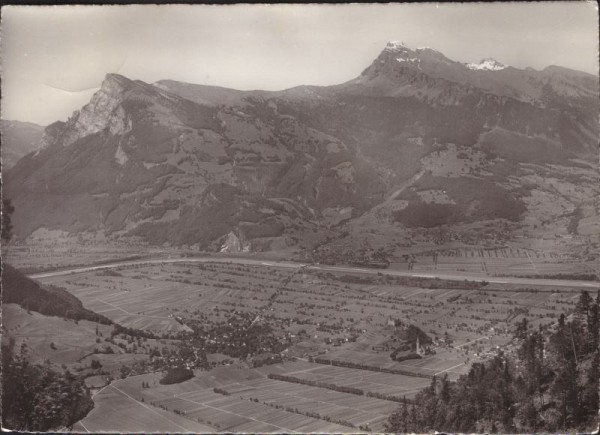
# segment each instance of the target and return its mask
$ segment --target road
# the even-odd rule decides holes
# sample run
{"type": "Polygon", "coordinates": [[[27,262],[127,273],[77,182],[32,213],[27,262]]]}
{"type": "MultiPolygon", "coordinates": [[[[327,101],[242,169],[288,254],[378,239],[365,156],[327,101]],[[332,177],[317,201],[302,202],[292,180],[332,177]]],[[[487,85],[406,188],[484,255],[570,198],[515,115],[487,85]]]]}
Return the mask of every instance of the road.
{"type": "Polygon", "coordinates": [[[395,200],[406,188],[412,185],[418,181],[425,173],[426,171],[423,169],[414,175],[408,180],[403,183],[399,188],[391,194],[385,202],[385,204],[388,204],[395,200]]]}
{"type": "Polygon", "coordinates": [[[76,268],[64,270],[38,273],[29,275],[31,279],[40,279],[122,267],[127,266],[181,263],[218,263],[276,267],[294,269],[304,268],[308,270],[335,272],[358,273],[368,275],[375,275],[379,274],[391,276],[426,278],[436,278],[453,281],[462,281],[466,280],[499,284],[515,284],[527,286],[550,286],[555,287],[588,288],[592,289],[600,288],[600,282],[596,281],[545,279],[541,279],[514,277],[490,277],[478,275],[439,273],[435,271],[424,273],[384,269],[373,269],[345,266],[316,265],[287,261],[264,260],[234,257],[183,257],[179,258],[163,258],[116,262],[102,265],[76,268]]]}

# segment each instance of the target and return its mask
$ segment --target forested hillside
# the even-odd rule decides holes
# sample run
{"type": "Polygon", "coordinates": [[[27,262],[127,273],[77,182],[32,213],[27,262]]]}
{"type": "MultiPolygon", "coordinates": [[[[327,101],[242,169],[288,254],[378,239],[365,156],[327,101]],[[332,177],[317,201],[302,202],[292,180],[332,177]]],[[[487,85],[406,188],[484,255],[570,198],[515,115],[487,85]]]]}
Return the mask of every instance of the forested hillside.
{"type": "Polygon", "coordinates": [[[71,426],[86,415],[94,406],[88,390],[84,385],[84,381],[67,370],[62,373],[53,370],[49,364],[34,364],[29,361],[25,345],[18,352],[14,348],[14,340],[2,346],[2,428],[18,431],[46,431],[71,426]]]}
{"type": "Polygon", "coordinates": [[[415,432],[419,433],[436,431],[459,432],[476,432],[527,433],[575,431],[585,433],[598,428],[599,326],[600,291],[594,301],[587,292],[583,290],[574,313],[567,318],[564,314],[560,316],[558,323],[534,330],[530,328],[526,318],[517,324],[514,340],[518,343],[513,354],[501,353],[486,363],[474,363],[468,374],[462,376],[455,382],[448,381],[446,377],[433,379],[431,385],[418,394],[413,405],[404,404],[389,418],[388,429],[394,432],[415,432]]]}
{"type": "Polygon", "coordinates": [[[113,322],[106,317],[84,308],[80,300],[66,291],[57,287],[50,286],[42,287],[36,282],[30,279],[18,271],[8,264],[2,264],[2,301],[4,304],[15,303],[26,309],[38,312],[45,315],[62,317],[75,320],[87,320],[97,322],[104,324],[112,324],[113,322]]]}

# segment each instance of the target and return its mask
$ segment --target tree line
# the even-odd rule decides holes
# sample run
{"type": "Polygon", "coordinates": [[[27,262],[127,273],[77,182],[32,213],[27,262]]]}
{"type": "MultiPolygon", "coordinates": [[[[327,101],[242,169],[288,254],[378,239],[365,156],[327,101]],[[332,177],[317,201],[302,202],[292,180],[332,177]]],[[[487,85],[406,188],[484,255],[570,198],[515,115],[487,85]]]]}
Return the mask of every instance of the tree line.
{"type": "Polygon", "coordinates": [[[393,374],[425,378],[432,378],[432,375],[425,374],[398,369],[392,369],[351,362],[352,361],[332,360],[316,357],[309,357],[309,361],[319,364],[329,365],[372,371],[393,374]]]}
{"type": "Polygon", "coordinates": [[[78,321],[82,319],[109,325],[114,322],[104,316],[84,308],[80,300],[63,289],[53,286],[42,286],[36,282],[30,279],[11,266],[4,263],[2,266],[2,303],[15,303],[27,310],[35,311],[45,315],[62,317],[78,321]]]}

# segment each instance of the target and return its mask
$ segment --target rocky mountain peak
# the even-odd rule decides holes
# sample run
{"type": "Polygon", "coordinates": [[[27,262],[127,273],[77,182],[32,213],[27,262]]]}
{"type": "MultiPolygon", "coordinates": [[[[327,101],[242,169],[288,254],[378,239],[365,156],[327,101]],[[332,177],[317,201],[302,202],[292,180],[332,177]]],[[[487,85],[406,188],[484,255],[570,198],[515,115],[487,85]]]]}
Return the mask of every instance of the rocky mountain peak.
{"type": "Polygon", "coordinates": [[[107,73],[98,92],[94,95],[93,99],[105,99],[106,97],[113,98],[117,98],[126,92],[136,87],[136,82],[133,81],[121,75],[113,73],[107,73]]]}
{"type": "Polygon", "coordinates": [[[125,97],[126,92],[139,85],[126,77],[109,72],[105,77],[99,89],[92,97],[89,103],[79,110],[74,112],[65,124],[60,128],[47,133],[44,138],[44,145],[48,146],[54,143],[60,143],[65,147],[70,145],[79,139],[89,135],[103,131],[108,128],[111,134],[124,134],[130,127],[125,112],[121,105],[125,97]]]}
{"type": "Polygon", "coordinates": [[[481,60],[479,64],[471,63],[466,64],[466,67],[473,70],[496,71],[506,69],[508,65],[505,65],[498,61],[492,58],[486,58],[481,60]]]}
{"type": "Polygon", "coordinates": [[[416,56],[416,52],[411,49],[402,42],[394,41],[389,41],[380,56],[380,60],[382,58],[402,63],[414,63],[419,61],[418,57],[416,56]]]}
{"type": "Polygon", "coordinates": [[[401,52],[412,51],[411,49],[402,42],[398,41],[389,41],[386,45],[385,50],[393,52],[401,52]]]}
{"type": "Polygon", "coordinates": [[[125,89],[131,87],[134,83],[133,81],[126,77],[116,73],[107,73],[101,87],[110,86],[119,86],[125,89]]]}
{"type": "Polygon", "coordinates": [[[414,50],[417,56],[423,59],[429,59],[435,61],[441,61],[446,63],[449,62],[455,62],[450,59],[446,57],[443,53],[439,51],[429,47],[421,47],[414,50]]]}
{"type": "Polygon", "coordinates": [[[383,74],[389,77],[396,77],[400,74],[426,73],[437,70],[441,66],[446,70],[449,68],[460,68],[460,64],[448,58],[440,51],[427,47],[421,47],[413,50],[403,43],[396,41],[390,41],[369,69],[364,71],[373,77],[374,73],[378,75],[383,74]]]}

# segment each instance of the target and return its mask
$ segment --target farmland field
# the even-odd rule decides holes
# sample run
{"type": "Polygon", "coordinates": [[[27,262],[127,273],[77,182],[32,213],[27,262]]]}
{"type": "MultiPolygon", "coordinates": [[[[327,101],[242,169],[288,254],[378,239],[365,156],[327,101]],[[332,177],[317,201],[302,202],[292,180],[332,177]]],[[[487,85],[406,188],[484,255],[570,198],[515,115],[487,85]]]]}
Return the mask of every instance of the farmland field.
{"type": "MultiPolygon", "coordinates": [[[[48,359],[57,364],[68,364],[92,352],[95,345],[95,323],[87,321],[79,321],[76,325],[74,321],[51,317],[47,317],[35,312],[28,312],[16,304],[6,304],[2,306],[3,327],[8,335],[14,338],[18,347],[24,342],[28,347],[30,354],[34,361],[43,361],[48,359]],[[54,343],[54,350],[49,344],[54,343]]],[[[107,335],[112,328],[105,325],[98,325],[100,331],[107,335]]]]}
{"type": "Polygon", "coordinates": [[[292,271],[275,267],[239,265],[215,262],[202,264],[188,263],[125,266],[117,268],[111,274],[95,271],[71,275],[42,278],[42,282],[61,286],[82,300],[85,306],[126,326],[159,331],[182,330],[186,327],[173,319],[175,315],[190,319],[201,312],[209,318],[220,318],[222,309],[252,312],[264,306],[273,294],[277,295],[269,309],[274,317],[290,322],[290,328],[302,326],[307,332],[318,324],[331,322],[330,310],[336,311],[336,320],[344,326],[369,330],[384,326],[389,316],[401,319],[418,316],[417,324],[430,325],[432,333],[446,332],[449,328],[462,331],[458,344],[477,336],[486,325],[501,329],[518,318],[517,309],[525,309],[538,318],[552,317],[572,305],[577,294],[562,288],[523,288],[517,285],[492,284],[476,290],[460,288],[437,288],[427,283],[428,288],[419,287],[417,282],[407,285],[390,277],[370,277],[362,279],[355,275],[337,275],[312,271],[292,271]],[[447,321],[452,315],[452,325],[447,321]],[[491,312],[490,303],[496,308],[491,312]]]}
{"type": "MultiPolygon", "coordinates": [[[[183,416],[192,422],[213,425],[212,431],[251,432],[348,432],[352,426],[336,424],[336,420],[359,427],[366,424],[375,431],[384,431],[383,424],[389,414],[398,407],[398,403],[374,398],[332,391],[320,388],[268,379],[267,373],[298,375],[316,371],[321,377],[344,378],[350,374],[347,369],[335,368],[304,362],[273,365],[261,370],[249,369],[219,368],[211,372],[199,373],[197,377],[182,384],[167,386],[156,384],[154,375],[142,375],[115,382],[96,396],[97,409],[81,422],[91,432],[95,426],[96,415],[100,413],[111,420],[118,420],[123,409],[109,405],[108,398],[116,398],[129,407],[147,405],[151,410],[172,411],[170,415],[183,416]],[[148,380],[152,387],[140,390],[139,384],[148,380]],[[213,387],[219,387],[230,395],[217,394],[213,391],[213,387]]],[[[363,376],[370,377],[369,383],[373,385],[380,381],[390,381],[407,387],[393,387],[389,390],[399,394],[426,383],[422,379],[364,372],[363,376]]],[[[126,426],[117,426],[122,430],[126,430],[126,426]]]]}
{"type": "Polygon", "coordinates": [[[80,432],[142,432],[153,433],[186,432],[191,433],[214,432],[215,428],[204,424],[198,423],[161,409],[156,409],[136,400],[121,390],[115,384],[105,388],[94,396],[95,408],[86,417],[83,421],[77,423],[73,430],[80,432]]]}
{"type": "MultiPolygon", "coordinates": [[[[96,359],[118,379],[105,386],[97,375],[88,382],[95,390],[95,409],[80,422],[82,430],[121,430],[143,427],[149,431],[233,432],[320,432],[385,431],[385,421],[404,399],[410,401],[437,376],[453,380],[466,373],[473,362],[486,360],[499,352],[514,353],[512,338],[515,323],[527,316],[532,326],[550,324],[562,312],[573,310],[578,296],[577,288],[444,280],[380,274],[283,267],[274,263],[250,264],[214,259],[203,262],[171,262],[159,260],[151,263],[124,264],[100,270],[86,270],[71,274],[44,275],[39,281],[61,287],[79,298],[84,306],[130,329],[156,334],[157,339],[123,341],[116,355],[79,355],[84,367],[96,359]],[[174,350],[187,348],[193,352],[206,352],[209,363],[205,368],[195,368],[194,378],[171,386],[158,383],[174,350]],[[234,338],[255,326],[268,333],[268,341],[263,337],[250,348],[247,342],[227,345],[228,335],[234,338]],[[405,340],[409,325],[417,326],[427,341],[414,357],[415,343],[405,340]],[[137,364],[136,376],[124,375],[117,369],[137,364]],[[159,367],[158,371],[145,374],[142,367],[159,367]],[[392,354],[407,355],[413,352],[411,357],[395,359],[392,354]],[[127,420],[128,413],[135,413],[135,419],[127,420]]],[[[438,256],[437,267],[443,264],[438,256]]]]}
{"type": "Polygon", "coordinates": [[[455,249],[437,249],[433,246],[427,250],[420,249],[409,253],[410,258],[394,257],[391,267],[395,269],[406,269],[411,261],[411,269],[416,271],[465,272],[493,276],[525,276],[564,273],[584,274],[598,272],[596,263],[592,261],[587,262],[573,256],[565,249],[560,247],[560,240],[539,240],[535,242],[536,249],[513,247],[482,249],[459,247],[455,249]]]}

